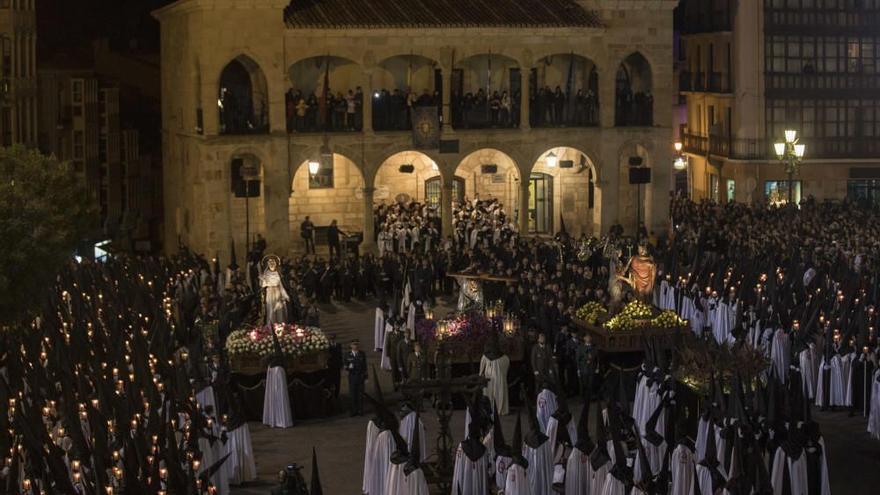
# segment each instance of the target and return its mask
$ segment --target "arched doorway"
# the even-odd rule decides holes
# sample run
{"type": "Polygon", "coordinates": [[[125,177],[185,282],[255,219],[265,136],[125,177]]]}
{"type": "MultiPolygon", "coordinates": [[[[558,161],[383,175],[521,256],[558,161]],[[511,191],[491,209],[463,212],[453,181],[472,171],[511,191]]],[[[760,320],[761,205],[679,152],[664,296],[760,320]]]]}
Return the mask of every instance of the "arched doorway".
{"type": "Polygon", "coordinates": [[[624,59],[618,67],[615,78],[615,126],[653,126],[653,110],[652,77],[650,65],[642,54],[635,52],[624,59]]]}
{"type": "Polygon", "coordinates": [[[530,124],[534,127],[586,127],[599,125],[599,95],[597,67],[592,60],[575,54],[555,54],[539,60],[530,75],[530,124]]]}
{"type": "Polygon", "coordinates": [[[291,86],[286,93],[285,98],[288,132],[352,132],[361,131],[363,124],[363,116],[365,77],[360,65],[349,59],[333,56],[308,57],[295,63],[288,69],[288,75],[291,86]]]}
{"type": "Polygon", "coordinates": [[[416,107],[433,107],[437,109],[438,121],[441,114],[442,98],[442,75],[437,62],[429,58],[417,55],[400,55],[387,58],[378,64],[372,75],[371,83],[373,88],[372,100],[373,108],[373,128],[380,131],[401,130],[411,130],[411,108],[416,107]]]}
{"type": "Polygon", "coordinates": [[[255,155],[248,153],[232,155],[229,166],[230,187],[229,204],[230,217],[229,224],[231,237],[235,245],[240,249],[239,253],[247,253],[247,246],[252,246],[257,235],[265,236],[265,202],[263,174],[264,168],[261,160],[255,155]]]}
{"type": "Polygon", "coordinates": [[[505,153],[496,149],[484,148],[473,152],[466,156],[459,164],[454,175],[464,180],[466,198],[495,199],[500,202],[507,217],[514,220],[518,217],[520,186],[520,174],[517,165],[511,157],[505,153]]]}
{"type": "MultiPolygon", "coordinates": [[[[300,235],[300,225],[308,215],[318,230],[329,225],[333,220],[337,220],[340,230],[347,233],[363,232],[365,208],[363,197],[365,182],[359,167],[348,157],[334,153],[331,160],[320,160],[316,158],[304,161],[295,169],[289,205],[290,228],[294,238],[294,246],[304,249],[304,243],[300,235]],[[309,166],[313,159],[318,166],[309,166]]],[[[317,235],[319,242],[321,237],[317,235]]]]}
{"type": "Polygon", "coordinates": [[[218,94],[219,134],[242,134],[267,133],[269,129],[268,94],[266,78],[258,64],[252,59],[245,55],[240,55],[225,66],[220,76],[218,94]]]}
{"type": "Polygon", "coordinates": [[[391,204],[397,202],[412,202],[425,203],[427,198],[427,179],[440,178],[440,173],[437,165],[429,156],[417,151],[403,151],[388,157],[378,169],[374,183],[374,202],[378,204],[391,204]]]}
{"type": "Polygon", "coordinates": [[[451,86],[452,123],[454,128],[507,128],[519,126],[521,83],[521,75],[518,63],[512,58],[496,54],[477,54],[456,63],[451,76],[451,86]]]}
{"type": "Polygon", "coordinates": [[[551,234],[564,230],[573,236],[598,234],[601,222],[601,191],[597,185],[598,177],[595,166],[587,154],[576,148],[563,146],[550,149],[542,153],[532,169],[529,187],[529,230],[536,233],[551,234]]]}

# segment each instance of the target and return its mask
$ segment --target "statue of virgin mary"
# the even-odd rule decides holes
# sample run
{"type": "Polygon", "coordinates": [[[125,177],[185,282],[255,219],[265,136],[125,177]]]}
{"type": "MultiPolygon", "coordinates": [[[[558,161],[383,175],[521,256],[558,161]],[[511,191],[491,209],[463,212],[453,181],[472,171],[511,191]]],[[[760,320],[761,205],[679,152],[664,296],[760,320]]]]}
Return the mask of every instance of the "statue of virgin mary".
{"type": "Polygon", "coordinates": [[[270,326],[279,323],[287,323],[287,304],[289,297],[282,283],[278,268],[281,260],[275,255],[267,255],[261,263],[262,272],[259,277],[262,291],[263,289],[264,301],[265,323],[270,326]]]}

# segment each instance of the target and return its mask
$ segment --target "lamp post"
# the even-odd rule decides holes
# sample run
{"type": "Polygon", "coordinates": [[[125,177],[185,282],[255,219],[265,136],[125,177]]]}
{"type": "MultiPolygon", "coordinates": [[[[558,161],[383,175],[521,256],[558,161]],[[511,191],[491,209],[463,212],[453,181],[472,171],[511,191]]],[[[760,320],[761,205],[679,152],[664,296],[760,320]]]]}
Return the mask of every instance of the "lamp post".
{"type": "Polygon", "coordinates": [[[778,142],[774,144],[774,150],[779,160],[784,164],[786,172],[788,176],[788,203],[791,204],[793,200],[793,176],[798,173],[805,151],[805,145],[798,143],[797,131],[789,129],[784,132],[785,142],[778,142]]]}
{"type": "Polygon", "coordinates": [[[251,182],[259,179],[259,171],[258,166],[252,163],[244,163],[240,170],[241,177],[245,184],[245,195],[246,217],[246,256],[250,256],[250,248],[249,215],[249,198],[251,195],[250,186],[251,182]]]}

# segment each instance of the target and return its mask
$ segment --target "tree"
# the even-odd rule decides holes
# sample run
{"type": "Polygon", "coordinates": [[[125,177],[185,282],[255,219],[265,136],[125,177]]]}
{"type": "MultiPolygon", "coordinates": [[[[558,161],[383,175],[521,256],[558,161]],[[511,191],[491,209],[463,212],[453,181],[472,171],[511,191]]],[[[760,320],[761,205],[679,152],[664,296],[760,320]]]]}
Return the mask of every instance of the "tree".
{"type": "Polygon", "coordinates": [[[77,245],[85,239],[96,224],[96,210],[82,182],[74,173],[68,163],[60,163],[53,157],[47,157],[35,151],[16,146],[9,148],[0,148],[0,326],[25,321],[31,317],[54,285],[57,275],[64,264],[70,262],[77,245]]]}

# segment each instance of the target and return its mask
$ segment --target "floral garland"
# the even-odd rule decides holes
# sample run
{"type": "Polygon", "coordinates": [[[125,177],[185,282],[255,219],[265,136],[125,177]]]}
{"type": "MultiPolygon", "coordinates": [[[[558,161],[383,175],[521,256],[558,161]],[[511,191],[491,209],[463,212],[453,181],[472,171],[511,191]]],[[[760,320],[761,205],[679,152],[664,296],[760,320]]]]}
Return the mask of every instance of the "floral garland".
{"type": "Polygon", "coordinates": [[[273,355],[275,351],[274,342],[270,330],[275,333],[283,354],[288,357],[294,357],[326,351],[329,347],[329,342],[324,333],[318,327],[305,327],[288,324],[276,324],[272,327],[266,326],[233,331],[226,340],[226,352],[230,357],[251,356],[261,358],[265,358],[273,355]]]}
{"type": "Polygon", "coordinates": [[[646,304],[639,301],[632,301],[626,305],[622,311],[604,323],[603,326],[607,331],[628,331],[645,328],[664,329],[669,329],[686,326],[687,322],[679,317],[674,311],[668,310],[663,311],[655,316],[652,308],[646,304]]]}

